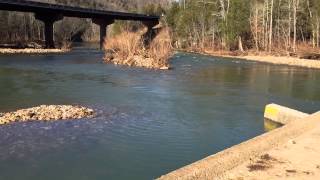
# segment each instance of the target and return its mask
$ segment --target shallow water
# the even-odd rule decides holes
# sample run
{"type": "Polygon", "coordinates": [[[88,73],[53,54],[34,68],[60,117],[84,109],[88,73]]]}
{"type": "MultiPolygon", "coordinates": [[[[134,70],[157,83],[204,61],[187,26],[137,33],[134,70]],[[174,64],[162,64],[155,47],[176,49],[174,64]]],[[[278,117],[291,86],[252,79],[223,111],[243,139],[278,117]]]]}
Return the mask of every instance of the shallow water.
{"type": "Polygon", "coordinates": [[[101,62],[103,53],[92,49],[76,49],[75,51],[62,55],[38,55],[0,56],[0,111],[7,111],[44,104],[79,104],[88,106],[97,110],[99,116],[90,120],[18,123],[0,127],[0,180],[7,180],[57,180],[150,179],[154,178],[260,134],[264,132],[263,110],[265,105],[272,102],[291,107],[310,113],[320,109],[320,71],[293,67],[279,66],[181,53],[176,54],[172,59],[174,69],[170,71],[157,71],[108,65],[101,62]]]}

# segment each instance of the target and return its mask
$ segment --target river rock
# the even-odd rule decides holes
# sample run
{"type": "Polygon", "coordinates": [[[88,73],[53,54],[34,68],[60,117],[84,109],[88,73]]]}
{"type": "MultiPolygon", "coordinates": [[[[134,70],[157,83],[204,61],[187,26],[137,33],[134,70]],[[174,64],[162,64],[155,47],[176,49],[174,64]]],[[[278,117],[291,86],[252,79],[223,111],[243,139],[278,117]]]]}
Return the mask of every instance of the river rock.
{"type": "Polygon", "coordinates": [[[63,120],[70,119],[79,119],[89,117],[93,117],[95,112],[91,109],[84,107],[80,106],[62,105],[41,105],[41,106],[25,109],[18,110],[14,112],[2,113],[0,113],[0,125],[9,123],[14,122],[37,121],[63,120]]]}

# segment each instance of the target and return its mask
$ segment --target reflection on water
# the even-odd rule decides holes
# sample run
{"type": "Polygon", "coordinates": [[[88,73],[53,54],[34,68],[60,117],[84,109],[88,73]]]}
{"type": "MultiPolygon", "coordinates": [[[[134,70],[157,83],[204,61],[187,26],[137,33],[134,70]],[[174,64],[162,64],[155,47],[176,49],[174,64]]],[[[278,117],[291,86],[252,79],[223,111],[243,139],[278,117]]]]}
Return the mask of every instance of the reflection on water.
{"type": "Polygon", "coordinates": [[[263,110],[265,105],[272,102],[291,107],[310,114],[320,109],[320,71],[316,70],[239,61],[180,53],[173,58],[174,71],[155,71],[136,68],[129,68],[103,64],[101,61],[103,53],[90,49],[78,49],[65,55],[15,56],[0,56],[0,112],[44,104],[80,104],[94,108],[100,113],[96,118],[89,120],[19,123],[0,127],[0,180],[74,179],[78,180],[105,179],[151,179],[260,134],[264,132],[263,110]]]}

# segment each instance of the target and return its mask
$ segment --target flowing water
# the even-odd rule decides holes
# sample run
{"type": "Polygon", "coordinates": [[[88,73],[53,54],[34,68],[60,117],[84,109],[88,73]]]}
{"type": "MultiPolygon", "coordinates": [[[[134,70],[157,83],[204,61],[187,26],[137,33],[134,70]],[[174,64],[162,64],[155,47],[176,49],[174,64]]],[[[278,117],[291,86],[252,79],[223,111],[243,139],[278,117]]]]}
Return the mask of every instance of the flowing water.
{"type": "Polygon", "coordinates": [[[265,105],[272,102],[291,107],[306,112],[311,113],[320,109],[320,71],[301,68],[272,65],[182,53],[178,53],[172,58],[173,70],[167,71],[159,71],[121,67],[102,63],[103,53],[92,49],[77,49],[69,53],[61,55],[32,55],[0,56],[0,112],[9,111],[44,104],[79,104],[94,108],[97,112],[97,118],[70,121],[17,123],[0,127],[0,180],[7,180],[58,180],[152,179],[260,134],[264,133],[263,111],[265,105]]]}

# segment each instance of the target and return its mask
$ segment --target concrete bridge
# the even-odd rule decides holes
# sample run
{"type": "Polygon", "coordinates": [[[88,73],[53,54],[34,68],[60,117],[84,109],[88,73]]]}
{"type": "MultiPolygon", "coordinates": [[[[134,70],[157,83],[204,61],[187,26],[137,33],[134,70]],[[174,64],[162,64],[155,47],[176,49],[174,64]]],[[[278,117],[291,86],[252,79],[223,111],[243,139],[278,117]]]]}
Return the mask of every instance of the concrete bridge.
{"type": "Polygon", "coordinates": [[[61,20],[65,17],[69,17],[88,18],[92,19],[92,22],[100,26],[100,47],[102,48],[103,43],[106,35],[107,26],[111,24],[116,20],[123,20],[140,21],[150,29],[159,23],[159,16],[153,16],[140,14],[120,12],[99,10],[67,6],[36,2],[29,1],[25,0],[0,0],[0,10],[13,11],[25,12],[34,13],[36,19],[42,21],[45,26],[45,40],[46,48],[54,48],[54,32],[53,24],[57,21],[61,20]]]}

